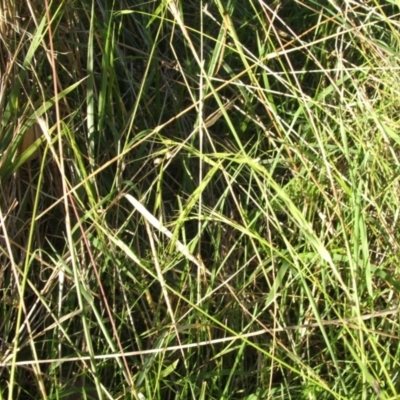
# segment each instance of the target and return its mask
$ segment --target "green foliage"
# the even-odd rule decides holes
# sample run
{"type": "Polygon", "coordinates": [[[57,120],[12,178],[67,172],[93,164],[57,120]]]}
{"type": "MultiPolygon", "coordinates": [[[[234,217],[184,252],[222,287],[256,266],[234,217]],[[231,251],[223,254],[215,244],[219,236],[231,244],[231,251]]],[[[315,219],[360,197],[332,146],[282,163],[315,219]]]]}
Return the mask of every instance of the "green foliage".
{"type": "Polygon", "coordinates": [[[394,399],[399,396],[398,295],[399,287],[399,133],[399,18],[398,3],[313,1],[141,2],[74,1],[49,4],[41,2],[29,7],[5,0],[0,6],[0,79],[0,399],[40,399],[96,398],[101,399],[394,399]]]}

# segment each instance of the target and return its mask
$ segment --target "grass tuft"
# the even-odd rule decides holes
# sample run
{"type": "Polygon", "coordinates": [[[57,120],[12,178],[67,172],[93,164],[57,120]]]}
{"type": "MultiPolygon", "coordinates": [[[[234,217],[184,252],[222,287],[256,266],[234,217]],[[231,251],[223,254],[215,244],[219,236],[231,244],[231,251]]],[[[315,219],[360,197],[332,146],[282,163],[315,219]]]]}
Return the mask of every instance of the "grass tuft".
{"type": "Polygon", "coordinates": [[[356,1],[340,4],[330,1],[150,2],[134,5],[127,1],[26,2],[0,2],[0,367],[0,399],[323,399],[394,399],[399,397],[398,295],[399,291],[399,144],[399,8],[397,2],[356,1]]]}

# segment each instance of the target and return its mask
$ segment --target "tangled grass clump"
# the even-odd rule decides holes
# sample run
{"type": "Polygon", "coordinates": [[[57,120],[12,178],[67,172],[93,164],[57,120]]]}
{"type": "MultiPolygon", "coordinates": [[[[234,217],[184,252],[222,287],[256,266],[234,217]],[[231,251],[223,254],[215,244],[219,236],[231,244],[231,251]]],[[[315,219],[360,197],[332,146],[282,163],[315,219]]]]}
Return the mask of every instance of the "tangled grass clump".
{"type": "Polygon", "coordinates": [[[337,3],[330,1],[232,1],[225,5],[220,2],[148,2],[142,4],[76,1],[59,4],[5,0],[0,3],[0,391],[0,399],[116,398],[148,399],[369,398],[396,399],[400,390],[398,383],[399,199],[399,41],[398,6],[369,0],[337,3]]]}

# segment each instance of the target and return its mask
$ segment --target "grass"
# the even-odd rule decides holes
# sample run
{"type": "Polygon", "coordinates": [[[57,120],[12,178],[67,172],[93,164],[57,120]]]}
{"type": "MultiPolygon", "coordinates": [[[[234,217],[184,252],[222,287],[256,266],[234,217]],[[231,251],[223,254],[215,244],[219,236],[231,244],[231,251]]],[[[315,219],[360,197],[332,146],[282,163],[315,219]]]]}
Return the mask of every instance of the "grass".
{"type": "Polygon", "coordinates": [[[399,395],[399,340],[398,311],[400,238],[398,232],[399,198],[399,8],[396,2],[375,2],[282,1],[176,2],[114,2],[77,0],[72,2],[19,4],[6,0],[0,8],[1,49],[0,116],[0,299],[0,399],[315,399],[396,399],[399,395]]]}

